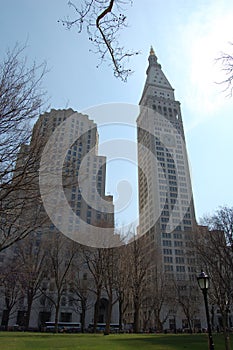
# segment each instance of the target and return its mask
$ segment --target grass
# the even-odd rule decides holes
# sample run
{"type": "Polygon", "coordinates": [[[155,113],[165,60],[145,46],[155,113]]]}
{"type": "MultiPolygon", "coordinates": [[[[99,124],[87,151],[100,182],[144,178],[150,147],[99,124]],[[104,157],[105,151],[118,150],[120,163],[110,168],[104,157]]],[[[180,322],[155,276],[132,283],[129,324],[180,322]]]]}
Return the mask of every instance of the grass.
{"type": "MultiPolygon", "coordinates": [[[[134,334],[111,335],[107,336],[100,334],[54,334],[18,332],[0,332],[0,349],[3,350],[81,350],[132,350],[136,349],[157,350],[180,350],[184,349],[193,350],[200,350],[208,349],[208,340],[206,334],[182,335],[177,335],[151,334],[146,335],[142,334],[138,335],[134,334]]],[[[223,336],[218,334],[219,335],[214,335],[215,346],[217,350],[225,350],[223,336]]],[[[233,344],[233,335],[230,342],[233,344]]]]}

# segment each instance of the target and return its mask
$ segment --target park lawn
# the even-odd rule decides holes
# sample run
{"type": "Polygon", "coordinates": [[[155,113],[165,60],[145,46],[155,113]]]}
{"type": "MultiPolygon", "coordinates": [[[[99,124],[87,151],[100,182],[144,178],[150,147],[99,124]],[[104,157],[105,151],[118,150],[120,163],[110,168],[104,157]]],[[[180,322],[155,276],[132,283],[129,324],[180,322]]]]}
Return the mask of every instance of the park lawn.
{"type": "MultiPolygon", "coordinates": [[[[18,332],[0,332],[0,349],[3,350],[106,350],[135,350],[133,349],[144,350],[180,350],[184,349],[193,350],[200,350],[208,349],[207,336],[206,334],[200,334],[188,335],[184,334],[180,335],[148,334],[149,335],[141,334],[140,335],[132,334],[111,335],[105,336],[101,334],[54,334],[40,333],[18,332]]],[[[215,347],[219,350],[224,350],[224,344],[223,335],[214,335],[215,347]]],[[[233,343],[233,336],[231,339],[231,343],[233,343]]]]}

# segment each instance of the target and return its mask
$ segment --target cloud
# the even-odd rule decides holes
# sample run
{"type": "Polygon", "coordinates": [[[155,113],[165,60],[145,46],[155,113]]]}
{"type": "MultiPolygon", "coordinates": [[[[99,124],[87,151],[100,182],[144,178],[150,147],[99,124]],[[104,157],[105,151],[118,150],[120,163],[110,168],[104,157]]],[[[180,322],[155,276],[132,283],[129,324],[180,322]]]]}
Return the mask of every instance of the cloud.
{"type": "Polygon", "coordinates": [[[194,120],[191,120],[188,128],[193,127],[203,121],[215,114],[225,105],[229,103],[226,99],[226,95],[223,91],[225,86],[216,83],[224,80],[224,73],[220,64],[216,59],[221,56],[221,52],[228,52],[232,51],[232,47],[230,46],[229,42],[233,41],[231,28],[232,28],[233,5],[226,1],[220,2],[216,1],[200,6],[198,10],[192,13],[188,21],[185,25],[181,25],[180,29],[182,32],[182,51],[184,55],[183,61],[186,78],[184,83],[185,93],[183,101],[195,114],[194,120]]]}

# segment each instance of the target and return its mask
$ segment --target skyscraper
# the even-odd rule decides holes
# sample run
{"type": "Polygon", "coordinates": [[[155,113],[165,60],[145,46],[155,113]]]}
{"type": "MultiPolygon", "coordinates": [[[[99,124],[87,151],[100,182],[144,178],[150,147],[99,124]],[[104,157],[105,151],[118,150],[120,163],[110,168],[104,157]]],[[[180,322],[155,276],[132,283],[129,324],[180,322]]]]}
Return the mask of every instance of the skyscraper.
{"type": "Polygon", "coordinates": [[[35,127],[32,139],[32,143],[36,142],[37,137],[44,138],[46,145],[43,152],[40,164],[40,190],[42,195],[43,203],[50,218],[60,231],[81,244],[92,246],[100,246],[108,243],[103,241],[113,237],[114,217],[113,196],[105,196],[106,168],[106,157],[98,155],[98,134],[96,124],[86,116],[72,110],[72,108],[67,110],[53,110],[49,113],[42,114],[39,119],[35,127]],[[106,234],[105,238],[103,232],[105,227],[106,234]],[[98,230],[99,226],[103,230],[98,230]],[[101,236],[103,239],[101,243],[101,236]]]}
{"type": "MultiPolygon", "coordinates": [[[[16,262],[20,251],[28,255],[28,251],[32,251],[32,256],[39,261],[41,252],[43,256],[52,251],[57,238],[57,256],[61,255],[57,262],[58,269],[66,280],[61,288],[63,301],[60,305],[58,317],[60,321],[70,322],[80,320],[79,306],[74,299],[75,288],[71,286],[75,279],[80,281],[82,290],[86,293],[84,285],[93,281],[88,276],[86,266],[81,258],[81,244],[90,247],[103,247],[119,240],[118,236],[114,234],[114,215],[113,196],[105,196],[106,164],[106,157],[98,155],[98,138],[97,125],[85,115],[75,112],[71,109],[63,110],[52,110],[48,113],[41,114],[34,127],[30,144],[22,148],[18,161],[19,165],[28,164],[27,160],[32,158],[29,153],[34,155],[32,165],[23,173],[21,189],[31,200],[30,207],[25,210],[17,223],[19,228],[23,225],[28,224],[27,238],[4,251],[0,255],[0,265],[2,270],[7,270],[11,262],[16,267],[16,271],[12,278],[14,288],[10,287],[13,293],[16,288],[18,295],[10,309],[6,304],[5,293],[9,293],[6,287],[0,294],[0,321],[2,326],[11,326],[15,324],[24,327],[36,328],[44,325],[46,321],[55,321],[55,310],[47,300],[56,300],[57,296],[55,291],[54,274],[48,259],[46,269],[41,265],[38,270],[40,277],[32,301],[32,307],[28,310],[27,288],[29,281],[22,280],[22,289],[15,281],[28,270],[37,266],[34,260],[30,258],[27,266],[23,263],[21,272],[16,262]],[[71,275],[64,274],[69,269],[71,275]],[[76,242],[71,246],[72,241],[69,238],[76,242]],[[29,215],[31,221],[26,220],[29,215]]],[[[93,318],[95,299],[95,293],[90,293],[86,324],[90,323],[93,318]]],[[[103,317],[105,310],[100,297],[100,307],[99,316],[103,317]]],[[[38,279],[33,271],[33,281],[38,279]]],[[[19,173],[13,175],[19,178],[19,173]]]]}
{"type": "Polygon", "coordinates": [[[194,279],[194,256],[186,254],[190,247],[190,241],[196,224],[186,145],[180,106],[180,102],[175,100],[174,90],[163,72],[153,49],[151,47],[149,58],[149,65],[147,71],[147,76],[140,103],[140,113],[137,120],[138,136],[139,189],[139,212],[140,218],[139,233],[147,235],[152,248],[155,246],[161,256],[162,268],[166,275],[179,280],[185,280],[189,274],[189,279],[194,279]]]}

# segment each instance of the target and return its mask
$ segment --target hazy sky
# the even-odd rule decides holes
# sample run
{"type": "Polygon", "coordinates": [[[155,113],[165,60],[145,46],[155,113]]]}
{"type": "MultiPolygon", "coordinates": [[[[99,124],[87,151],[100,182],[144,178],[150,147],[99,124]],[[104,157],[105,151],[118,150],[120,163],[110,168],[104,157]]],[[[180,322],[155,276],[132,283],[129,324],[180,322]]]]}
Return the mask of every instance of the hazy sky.
{"type": "MultiPolygon", "coordinates": [[[[233,164],[232,160],[233,140],[233,125],[232,116],[233,98],[227,98],[222,86],[215,83],[224,79],[224,74],[219,63],[215,61],[223,50],[233,54],[233,47],[228,43],[233,41],[232,30],[233,4],[228,0],[178,0],[158,1],[154,0],[134,1],[132,7],[127,11],[129,27],[121,33],[122,43],[129,49],[140,50],[141,54],[131,59],[131,69],[135,71],[126,84],[115,78],[107,63],[97,68],[97,56],[90,52],[91,46],[86,35],[78,35],[76,30],[67,31],[56,21],[72,13],[67,4],[68,0],[6,0],[0,0],[1,9],[0,16],[0,28],[1,32],[0,53],[1,58],[7,47],[13,47],[16,41],[23,43],[27,41],[26,53],[29,60],[47,61],[49,71],[43,83],[50,97],[51,108],[65,108],[70,107],[78,111],[82,111],[92,106],[115,102],[137,105],[140,99],[146,76],[147,61],[150,47],[152,44],[165,74],[174,88],[176,99],[180,101],[185,129],[186,140],[191,166],[192,180],[197,219],[206,213],[211,213],[220,205],[233,205],[233,189],[232,182],[233,164]]],[[[133,179],[132,170],[135,174],[136,167],[132,166],[130,171],[123,172],[127,167],[122,161],[112,167],[121,170],[121,179],[133,179]]],[[[108,181],[108,192],[116,194],[116,170],[108,181]]],[[[131,203],[136,208],[136,193],[132,198],[131,203]]],[[[135,134],[129,131],[131,139],[135,134]]],[[[126,220],[125,216],[118,220],[126,220]]],[[[136,185],[132,188],[135,192],[136,185]]],[[[122,134],[122,130],[117,131],[122,134]]]]}

